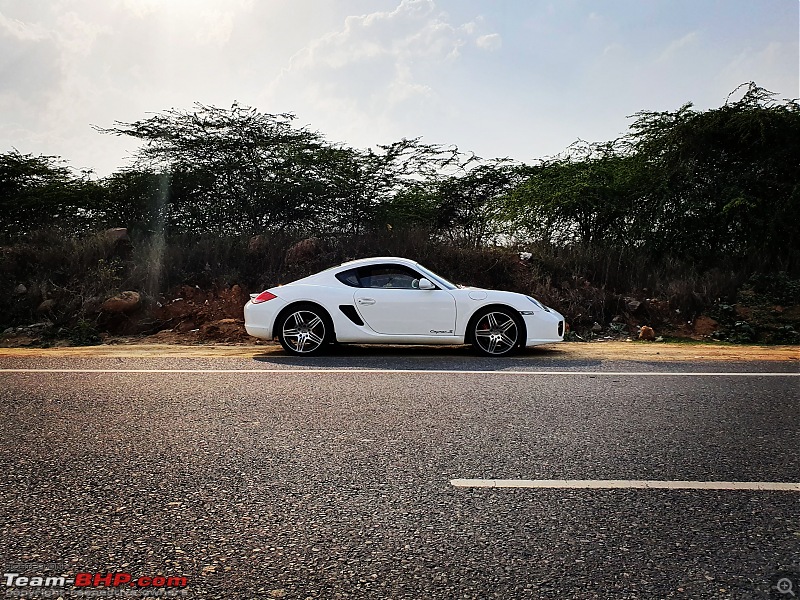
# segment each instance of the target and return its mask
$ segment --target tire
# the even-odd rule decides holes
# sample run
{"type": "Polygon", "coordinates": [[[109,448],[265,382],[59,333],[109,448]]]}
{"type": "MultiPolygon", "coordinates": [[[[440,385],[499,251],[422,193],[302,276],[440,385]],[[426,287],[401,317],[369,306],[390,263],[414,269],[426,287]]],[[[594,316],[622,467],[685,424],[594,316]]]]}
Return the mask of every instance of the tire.
{"type": "Polygon", "coordinates": [[[317,306],[309,304],[303,304],[290,307],[281,315],[276,324],[279,342],[287,353],[299,356],[310,356],[320,354],[330,340],[334,339],[332,322],[329,316],[324,310],[317,306]]]}
{"type": "Polygon", "coordinates": [[[483,310],[471,321],[470,330],[470,339],[475,350],[484,356],[499,357],[512,355],[524,341],[524,326],[520,318],[509,309],[497,307],[483,310]]]}

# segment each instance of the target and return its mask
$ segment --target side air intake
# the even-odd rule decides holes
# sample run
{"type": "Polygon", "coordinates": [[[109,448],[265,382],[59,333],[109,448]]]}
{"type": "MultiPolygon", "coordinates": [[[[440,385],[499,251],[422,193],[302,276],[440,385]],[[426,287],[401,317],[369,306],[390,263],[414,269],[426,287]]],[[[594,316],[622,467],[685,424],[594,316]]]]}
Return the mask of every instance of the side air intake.
{"type": "Polygon", "coordinates": [[[340,305],[339,308],[342,313],[351,321],[355,324],[359,326],[363,326],[365,324],[358,314],[355,307],[352,305],[340,305]]]}

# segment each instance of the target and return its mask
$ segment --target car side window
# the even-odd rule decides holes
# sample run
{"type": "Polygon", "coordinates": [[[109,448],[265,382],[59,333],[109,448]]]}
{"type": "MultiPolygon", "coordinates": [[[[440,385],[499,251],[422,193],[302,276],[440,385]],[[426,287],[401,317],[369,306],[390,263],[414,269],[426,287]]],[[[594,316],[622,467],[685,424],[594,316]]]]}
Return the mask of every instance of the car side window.
{"type": "Polygon", "coordinates": [[[421,275],[409,268],[402,265],[371,265],[358,269],[358,277],[361,287],[368,288],[411,289],[418,289],[421,275]]]}
{"type": "Polygon", "coordinates": [[[356,269],[351,269],[336,274],[336,277],[338,280],[346,285],[353,287],[361,287],[356,269]]]}

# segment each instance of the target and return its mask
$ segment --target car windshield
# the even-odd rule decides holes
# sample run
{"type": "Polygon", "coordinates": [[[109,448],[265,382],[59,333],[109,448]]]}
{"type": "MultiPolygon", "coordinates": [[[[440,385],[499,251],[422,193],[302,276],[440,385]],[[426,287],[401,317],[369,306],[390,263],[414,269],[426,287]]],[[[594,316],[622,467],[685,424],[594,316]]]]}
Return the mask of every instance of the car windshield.
{"type": "Polygon", "coordinates": [[[457,286],[440,276],[429,270],[421,266],[417,266],[421,272],[433,282],[449,290],[457,289],[457,286]]]}

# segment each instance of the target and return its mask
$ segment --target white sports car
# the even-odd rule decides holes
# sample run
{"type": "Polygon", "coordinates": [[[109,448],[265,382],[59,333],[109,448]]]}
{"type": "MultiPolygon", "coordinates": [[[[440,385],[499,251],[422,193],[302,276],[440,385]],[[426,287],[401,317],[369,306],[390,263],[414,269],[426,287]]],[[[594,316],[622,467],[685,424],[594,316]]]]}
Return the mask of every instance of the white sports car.
{"type": "Polygon", "coordinates": [[[472,344],[479,353],[490,356],[506,356],[519,348],[563,341],[564,316],[528,296],[517,293],[456,286],[412,260],[393,257],[377,257],[351,261],[299,280],[252,295],[244,308],[245,326],[249,335],[268,340],[277,337],[285,350],[293,355],[311,355],[321,352],[328,343],[429,344],[472,344]]]}

